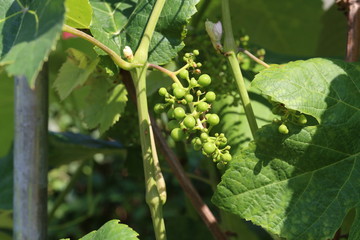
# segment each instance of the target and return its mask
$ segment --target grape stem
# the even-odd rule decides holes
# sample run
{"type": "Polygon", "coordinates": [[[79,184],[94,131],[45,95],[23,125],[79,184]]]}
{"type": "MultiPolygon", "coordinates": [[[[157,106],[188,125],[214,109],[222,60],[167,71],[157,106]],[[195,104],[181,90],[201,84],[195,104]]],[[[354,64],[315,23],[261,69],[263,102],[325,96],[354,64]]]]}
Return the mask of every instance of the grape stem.
{"type": "Polygon", "coordinates": [[[242,48],[238,48],[239,51],[242,52],[251,58],[251,59],[267,68],[271,67],[266,63],[257,57],[247,50],[242,48]]]}
{"type": "Polygon", "coordinates": [[[241,100],[244,108],[245,114],[251,130],[252,136],[254,137],[256,130],[257,132],[258,127],[254,113],[251,104],[250,100],[245,84],[241,71],[237,58],[235,53],[236,49],[235,41],[233,35],[230,14],[229,0],[222,0],[222,13],[224,29],[224,51],[226,52],[225,56],[226,56],[228,60],[232,70],[240,95],[241,100]]]}
{"type": "Polygon", "coordinates": [[[151,214],[156,240],[166,240],[166,233],[162,207],[166,200],[166,191],[165,182],[160,167],[157,155],[154,137],[149,114],[146,91],[146,75],[149,65],[147,64],[148,58],[148,53],[151,40],[157,23],[166,0],[157,0],[154,6],[138,48],[135,52],[133,62],[143,64],[143,67],[132,69],[130,72],[135,86],[137,103],[139,118],[140,137],[143,159],[146,193],[146,203],[148,204],[151,214]]]}
{"type": "Polygon", "coordinates": [[[130,70],[136,67],[141,66],[141,64],[135,63],[130,63],[122,59],[119,55],[102,43],[96,39],[89,35],[77,29],[72,27],[65,24],[64,23],[62,30],[65,32],[67,32],[84,39],[98,47],[108,54],[118,66],[125,70],[130,70]]]}

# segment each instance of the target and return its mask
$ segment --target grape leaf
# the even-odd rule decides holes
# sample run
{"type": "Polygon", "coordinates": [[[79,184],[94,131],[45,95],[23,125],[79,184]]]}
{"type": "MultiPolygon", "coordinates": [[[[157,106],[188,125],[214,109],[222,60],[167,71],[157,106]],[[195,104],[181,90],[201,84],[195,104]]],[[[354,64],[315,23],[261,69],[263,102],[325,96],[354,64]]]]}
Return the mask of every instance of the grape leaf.
{"type": "MultiPolygon", "coordinates": [[[[148,20],[152,11],[154,5],[156,1],[151,0],[141,1],[118,1],[110,0],[106,1],[92,0],[91,3],[94,12],[92,22],[90,29],[93,35],[100,41],[116,52],[120,54],[125,46],[130,46],[134,53],[140,42],[148,20]]],[[[183,0],[181,1],[166,1],[151,41],[149,52],[149,61],[156,64],[163,64],[167,63],[176,56],[178,52],[184,47],[182,40],[185,34],[184,28],[188,20],[196,11],[195,6],[199,0],[183,0]]]]}
{"type": "Polygon", "coordinates": [[[123,240],[138,240],[137,235],[138,237],[138,233],[137,233],[132,229],[126,225],[124,224],[120,224],[120,220],[110,220],[97,230],[93,231],[81,238],[79,239],[82,240],[101,240],[105,239],[110,240],[116,240],[120,239],[123,240]]]}
{"type": "Polygon", "coordinates": [[[99,131],[102,133],[106,131],[109,127],[119,120],[120,117],[125,108],[127,100],[128,100],[125,85],[116,83],[113,82],[113,78],[107,78],[103,79],[96,79],[91,85],[91,89],[89,94],[87,98],[86,105],[82,107],[84,108],[84,120],[87,124],[89,128],[99,127],[99,131]]]}
{"type": "MultiPolygon", "coordinates": [[[[310,60],[293,62],[282,66],[267,69],[257,75],[253,83],[265,94],[270,96],[274,100],[282,102],[289,108],[310,114],[319,120],[319,124],[315,126],[300,126],[288,122],[289,134],[285,135],[278,132],[278,124],[273,123],[263,127],[257,132],[256,141],[234,158],[229,168],[224,175],[212,199],[215,204],[221,208],[234,213],[263,227],[273,233],[289,239],[296,240],[314,239],[319,240],[332,238],[348,212],[360,203],[360,140],[359,136],[360,122],[360,78],[358,65],[337,60],[317,59],[310,60]]],[[[352,232],[359,223],[355,221],[352,232]]]]}
{"type": "Polygon", "coordinates": [[[65,23],[70,26],[76,28],[80,28],[85,29],[89,28],[91,22],[92,16],[92,9],[89,0],[66,0],[65,2],[66,12],[66,16],[65,23]]]}
{"type": "Polygon", "coordinates": [[[48,55],[55,44],[60,35],[64,19],[65,10],[64,5],[62,0],[42,0],[24,1],[2,0],[0,10],[0,30],[2,34],[0,34],[0,66],[4,66],[9,75],[25,76],[29,82],[30,86],[34,88],[35,79],[43,64],[47,59],[48,55]]]}
{"type": "Polygon", "coordinates": [[[61,100],[64,100],[75,88],[84,84],[96,67],[99,62],[100,58],[94,58],[92,59],[87,56],[81,52],[75,49],[70,48],[69,50],[68,48],[69,56],[66,61],[61,67],[58,75],[55,81],[53,86],[57,91],[59,95],[61,100]]]}

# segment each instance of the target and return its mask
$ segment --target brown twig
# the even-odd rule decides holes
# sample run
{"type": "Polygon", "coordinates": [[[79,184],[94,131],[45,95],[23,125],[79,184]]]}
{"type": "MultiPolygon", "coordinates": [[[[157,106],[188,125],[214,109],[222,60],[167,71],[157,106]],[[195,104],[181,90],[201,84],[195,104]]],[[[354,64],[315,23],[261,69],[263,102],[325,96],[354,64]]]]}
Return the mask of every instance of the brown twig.
{"type": "Polygon", "coordinates": [[[360,1],[358,0],[337,0],[337,3],[341,9],[342,10],[344,10],[347,17],[348,29],[347,46],[346,57],[346,61],[350,62],[354,62],[358,60],[359,55],[359,51],[360,29],[360,1]]]}
{"type": "Polygon", "coordinates": [[[259,64],[263,65],[264,67],[269,68],[270,66],[266,63],[257,57],[247,50],[242,48],[238,48],[238,50],[242,52],[248,56],[253,60],[259,64]]]}
{"type": "MultiPolygon", "coordinates": [[[[227,239],[225,235],[222,231],[216,219],[207,205],[203,201],[199,194],[192,184],[188,177],[186,175],[177,157],[170,147],[168,146],[166,141],[163,136],[161,131],[157,125],[155,124],[156,122],[153,116],[150,116],[155,138],[157,145],[164,156],[166,160],[185,193],[200,216],[212,234],[214,239],[221,240],[225,240],[227,239]]],[[[136,103],[136,98],[135,91],[131,77],[128,71],[122,71],[121,73],[123,82],[125,85],[131,99],[136,103]]]]}

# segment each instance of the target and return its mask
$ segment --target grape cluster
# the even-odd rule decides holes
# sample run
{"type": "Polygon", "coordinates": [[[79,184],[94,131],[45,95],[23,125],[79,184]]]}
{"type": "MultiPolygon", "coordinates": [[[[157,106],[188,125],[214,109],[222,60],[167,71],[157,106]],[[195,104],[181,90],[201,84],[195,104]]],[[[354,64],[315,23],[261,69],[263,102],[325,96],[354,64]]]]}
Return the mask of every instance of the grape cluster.
{"type": "Polygon", "coordinates": [[[169,120],[167,126],[171,132],[170,134],[173,140],[177,141],[188,140],[192,138],[191,142],[195,150],[201,150],[203,154],[211,158],[217,164],[218,168],[224,167],[232,158],[229,152],[230,148],[227,144],[227,140],[223,133],[217,133],[212,136],[209,135],[212,128],[220,122],[219,115],[210,112],[211,105],[216,99],[216,94],[212,91],[208,91],[207,88],[211,83],[211,77],[207,74],[201,74],[200,66],[203,64],[195,62],[195,58],[199,53],[197,49],[190,53],[186,53],[183,60],[188,64],[175,73],[183,82],[186,82],[186,88],[178,78],[172,85],[169,91],[165,87],[160,88],[158,92],[160,96],[164,97],[164,103],[157,103],[154,107],[154,112],[159,113],[166,112],[167,116],[169,120]]]}
{"type": "Polygon", "coordinates": [[[298,125],[304,125],[307,123],[307,119],[305,115],[295,110],[287,109],[284,104],[276,102],[272,102],[273,106],[272,110],[273,114],[280,115],[281,119],[276,118],[272,121],[274,122],[278,124],[279,124],[278,131],[283,134],[289,134],[289,130],[285,123],[291,122],[298,125]]]}

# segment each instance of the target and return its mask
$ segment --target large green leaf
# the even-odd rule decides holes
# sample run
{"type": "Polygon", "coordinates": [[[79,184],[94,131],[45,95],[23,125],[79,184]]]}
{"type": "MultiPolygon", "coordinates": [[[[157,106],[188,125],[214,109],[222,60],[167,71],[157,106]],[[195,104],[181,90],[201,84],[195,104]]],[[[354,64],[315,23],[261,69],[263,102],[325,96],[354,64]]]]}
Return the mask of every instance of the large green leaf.
{"type": "Polygon", "coordinates": [[[137,233],[132,229],[126,225],[125,224],[121,224],[120,225],[119,220],[110,220],[97,230],[91,232],[80,239],[81,240],[101,240],[105,239],[110,240],[119,240],[117,239],[126,240],[138,240],[137,235],[138,237],[138,233],[137,233]]]}
{"type": "MultiPolygon", "coordinates": [[[[319,240],[332,238],[350,209],[354,208],[360,203],[360,139],[359,135],[360,123],[360,77],[358,65],[343,62],[339,60],[313,59],[306,61],[296,61],[280,67],[273,67],[262,72],[255,77],[254,84],[272,99],[284,103],[286,107],[306,113],[318,119],[319,124],[315,126],[301,126],[287,123],[290,134],[286,135],[278,133],[278,124],[266,125],[257,132],[256,143],[252,143],[248,148],[243,150],[233,161],[223,176],[212,201],[221,208],[232,212],[263,227],[271,232],[292,240],[319,240]]],[[[358,222],[355,222],[351,231],[355,233],[358,222]]]]}
{"type": "Polygon", "coordinates": [[[112,82],[115,80],[112,78],[105,79],[96,79],[91,85],[91,89],[89,94],[86,100],[86,105],[83,106],[84,116],[84,120],[89,128],[99,127],[99,131],[102,133],[104,132],[111,126],[118,121],[124,111],[128,99],[127,96],[127,92],[124,84],[120,83],[112,82]]]}
{"type": "Polygon", "coordinates": [[[67,9],[65,22],[66,24],[75,28],[89,28],[91,22],[92,16],[92,9],[89,0],[67,0],[65,1],[66,11],[67,9]]]}
{"type": "MultiPolygon", "coordinates": [[[[92,33],[95,37],[117,53],[122,54],[123,47],[130,46],[134,53],[140,42],[148,20],[152,11],[154,5],[156,1],[152,0],[141,1],[131,0],[124,1],[108,0],[92,0],[91,4],[93,8],[93,16],[92,23],[90,28],[92,33]]],[[[163,64],[167,63],[176,56],[178,52],[185,46],[182,41],[185,32],[184,28],[188,20],[196,11],[195,5],[200,0],[171,0],[166,1],[151,41],[149,52],[149,61],[158,64],[163,64]]]]}
{"type": "Polygon", "coordinates": [[[34,87],[34,83],[37,75],[52,48],[54,48],[56,41],[60,36],[65,14],[64,4],[62,0],[44,0],[24,1],[2,0],[0,2],[0,65],[4,65],[7,72],[11,75],[25,76],[28,80],[31,86],[34,87]]]}
{"type": "Polygon", "coordinates": [[[75,49],[70,48],[69,50],[68,48],[69,56],[66,61],[61,67],[58,75],[55,81],[53,86],[59,94],[61,100],[64,100],[75,88],[80,86],[84,84],[90,75],[96,68],[96,67],[99,62],[100,58],[95,58],[91,59],[83,53],[75,49]]]}

